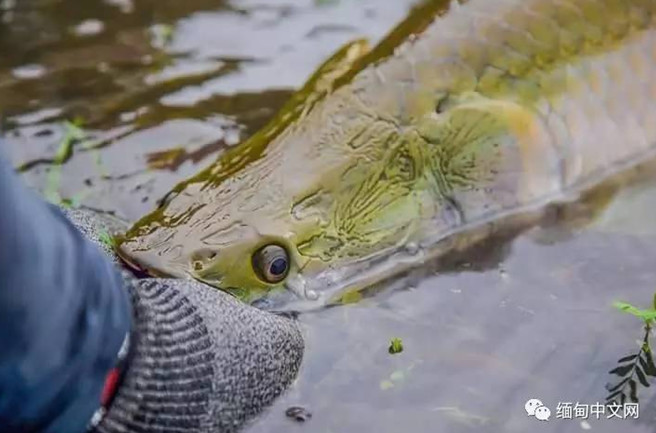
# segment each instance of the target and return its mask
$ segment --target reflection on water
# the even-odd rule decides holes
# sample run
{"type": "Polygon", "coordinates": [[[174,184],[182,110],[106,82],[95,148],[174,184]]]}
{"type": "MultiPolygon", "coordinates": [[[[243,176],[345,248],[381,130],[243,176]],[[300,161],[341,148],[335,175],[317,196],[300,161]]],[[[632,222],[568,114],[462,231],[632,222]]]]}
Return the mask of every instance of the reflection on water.
{"type": "MultiPolygon", "coordinates": [[[[656,207],[656,189],[652,183],[624,191],[591,226],[534,229],[512,242],[497,240],[462,257],[452,257],[449,271],[423,278],[409,276],[400,289],[383,291],[360,302],[299,316],[308,342],[304,365],[296,385],[250,428],[251,432],[473,432],[579,431],[591,428],[595,432],[649,432],[656,427],[656,397],[635,370],[625,366],[638,363],[649,385],[652,371],[643,349],[643,323],[611,307],[619,299],[640,307],[649,306],[656,287],[656,235],[651,215],[656,207]],[[635,383],[640,405],[639,420],[556,420],[557,402],[602,403],[628,374],[635,383]],[[538,397],[552,412],[551,420],[543,423],[525,414],[524,403],[538,397]],[[303,423],[295,423],[285,412],[297,405],[313,415],[303,423]],[[403,351],[390,356],[389,347],[393,337],[402,340],[403,351]]],[[[24,167],[24,179],[40,191],[134,219],[151,209],[172,185],[210,163],[218,153],[259,129],[315,67],[343,43],[365,34],[377,40],[403,16],[413,1],[338,0],[330,1],[109,0],[101,1],[7,0],[0,2],[0,92],[4,139],[14,165],[24,167]]]]}
{"type": "MultiPolygon", "coordinates": [[[[650,305],[656,286],[656,237],[617,233],[622,227],[604,227],[610,230],[591,227],[553,244],[536,242],[538,228],[511,242],[507,254],[492,254],[501,260],[496,265],[472,263],[462,263],[459,272],[436,275],[401,290],[365,299],[359,303],[301,316],[309,340],[302,375],[294,389],[278,402],[272,413],[302,402],[313,411],[313,423],[329,431],[431,431],[472,432],[580,431],[582,419],[562,420],[555,418],[557,403],[603,404],[609,395],[606,385],[617,377],[608,373],[618,366],[617,359],[639,352],[644,334],[641,321],[612,307],[619,298],[639,306],[650,305]],[[526,415],[523,404],[530,398],[538,398],[552,410],[552,420],[542,424],[526,415]],[[390,357],[388,350],[390,337],[402,337],[404,352],[390,357]]],[[[650,388],[639,387],[640,416],[638,420],[587,419],[594,432],[637,432],[654,430],[654,395],[650,388]]],[[[259,421],[252,431],[281,431],[287,424],[273,415],[259,421]]]]}
{"type": "Polygon", "coordinates": [[[203,0],[88,0],[84,1],[8,0],[0,2],[0,51],[0,99],[2,103],[2,127],[12,161],[16,167],[29,167],[26,178],[37,190],[56,189],[61,196],[90,207],[111,211],[132,220],[146,213],[175,183],[211,163],[225,146],[233,145],[260,128],[319,65],[345,42],[364,36],[378,40],[403,17],[414,0],[387,2],[368,0],[319,1],[315,0],[235,1],[203,0]],[[73,157],[59,169],[51,164],[67,135],[64,120],[78,119],[86,135],[73,145],[73,157]]]}

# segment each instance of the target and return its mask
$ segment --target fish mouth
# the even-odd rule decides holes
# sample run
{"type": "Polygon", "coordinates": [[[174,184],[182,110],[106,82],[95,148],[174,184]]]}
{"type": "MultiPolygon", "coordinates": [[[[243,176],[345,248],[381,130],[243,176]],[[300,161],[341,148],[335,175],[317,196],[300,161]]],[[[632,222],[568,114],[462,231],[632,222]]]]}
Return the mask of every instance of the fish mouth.
{"type": "MultiPolygon", "coordinates": [[[[153,248],[136,248],[130,241],[119,245],[115,250],[121,259],[132,271],[140,276],[160,278],[193,279],[209,286],[209,288],[220,290],[232,295],[258,308],[272,312],[289,313],[314,310],[320,308],[325,305],[325,293],[310,286],[309,282],[302,274],[298,273],[291,275],[280,286],[267,291],[255,289],[251,287],[235,287],[223,284],[223,277],[215,272],[210,272],[212,261],[219,253],[215,251],[211,256],[204,251],[197,251],[189,257],[181,253],[171,257],[170,251],[153,248]],[[196,261],[203,265],[203,269],[193,269],[196,261]]],[[[298,270],[303,271],[304,267],[298,270]]]]}
{"type": "Polygon", "coordinates": [[[254,290],[248,287],[229,287],[227,280],[224,285],[222,276],[210,270],[214,267],[209,265],[220,252],[213,250],[213,255],[206,254],[209,250],[197,251],[189,256],[178,249],[137,248],[129,242],[117,246],[117,253],[128,266],[153,277],[193,279],[233,295],[258,308],[275,313],[305,313],[340,304],[345,294],[353,292],[361,292],[384,280],[388,280],[402,268],[412,267],[412,264],[423,263],[426,250],[419,247],[419,253],[405,248],[391,248],[381,251],[374,256],[369,256],[350,263],[333,264],[323,269],[311,269],[308,262],[304,263],[280,285],[268,290],[254,290]],[[204,270],[194,270],[194,259],[204,263],[204,270]]]}
{"type": "Polygon", "coordinates": [[[122,242],[115,249],[117,256],[134,272],[148,276],[158,278],[189,278],[188,266],[181,266],[181,263],[164,258],[162,252],[151,248],[135,248],[131,242],[122,242]]]}

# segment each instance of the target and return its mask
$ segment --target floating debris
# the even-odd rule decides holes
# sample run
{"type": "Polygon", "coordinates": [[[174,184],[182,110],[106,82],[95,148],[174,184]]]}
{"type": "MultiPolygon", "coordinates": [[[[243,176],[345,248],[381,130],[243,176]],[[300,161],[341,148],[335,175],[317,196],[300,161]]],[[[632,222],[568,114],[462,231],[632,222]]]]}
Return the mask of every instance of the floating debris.
{"type": "Polygon", "coordinates": [[[390,343],[390,345],[387,351],[391,354],[397,354],[402,352],[403,350],[403,344],[401,339],[399,338],[393,338],[390,343]]]}
{"type": "Polygon", "coordinates": [[[312,415],[308,410],[300,406],[293,406],[288,408],[285,413],[287,417],[291,418],[298,422],[304,422],[310,419],[312,415]]]}

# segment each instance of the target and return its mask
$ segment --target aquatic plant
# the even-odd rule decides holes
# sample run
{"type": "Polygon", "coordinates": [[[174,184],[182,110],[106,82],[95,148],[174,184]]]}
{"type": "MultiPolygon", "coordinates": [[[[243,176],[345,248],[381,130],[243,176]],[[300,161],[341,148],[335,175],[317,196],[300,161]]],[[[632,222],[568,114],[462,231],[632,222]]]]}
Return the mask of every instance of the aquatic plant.
{"type": "Polygon", "coordinates": [[[650,344],[651,333],[656,319],[656,293],[651,308],[642,310],[626,302],[617,302],[613,305],[621,311],[639,318],[644,322],[644,334],[637,351],[621,358],[617,361],[618,366],[608,372],[616,377],[616,383],[609,383],[605,386],[609,394],[606,398],[606,404],[617,404],[624,405],[628,398],[631,402],[638,403],[638,386],[650,387],[650,379],[656,376],[656,366],[653,359],[653,353],[650,344]]]}
{"type": "Polygon", "coordinates": [[[70,204],[63,200],[59,193],[61,177],[61,166],[70,159],[73,153],[73,148],[74,144],[85,139],[85,134],[81,127],[84,121],[80,118],[77,118],[72,121],[64,121],[63,125],[64,133],[57,150],[53,158],[52,165],[47,178],[45,189],[43,193],[46,199],[53,204],[62,205],[70,208],[70,204]]]}
{"type": "Polygon", "coordinates": [[[390,345],[387,351],[391,354],[397,354],[402,352],[403,350],[403,344],[401,339],[399,338],[393,338],[390,343],[390,345]]]}

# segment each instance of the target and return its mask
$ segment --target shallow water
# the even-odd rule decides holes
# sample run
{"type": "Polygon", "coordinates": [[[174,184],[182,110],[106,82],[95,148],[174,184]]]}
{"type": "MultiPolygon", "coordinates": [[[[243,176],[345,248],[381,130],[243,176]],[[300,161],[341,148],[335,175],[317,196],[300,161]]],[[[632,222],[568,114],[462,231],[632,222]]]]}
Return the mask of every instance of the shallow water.
{"type": "MultiPolygon", "coordinates": [[[[656,430],[656,396],[641,386],[639,420],[556,419],[557,402],[603,403],[616,360],[637,351],[644,332],[640,320],[612,308],[612,301],[623,300],[648,309],[656,286],[656,227],[651,216],[656,208],[656,188],[650,183],[627,190],[589,226],[575,228],[534,229],[512,242],[493,242],[454,262],[449,271],[421,279],[409,276],[400,289],[384,291],[362,301],[299,316],[308,343],[304,363],[297,384],[246,431],[253,432],[504,432],[547,431],[646,432],[656,430]],[[525,414],[524,402],[537,397],[552,410],[551,420],[543,423],[525,414]],[[313,414],[304,424],[285,417],[286,408],[301,405],[313,414]],[[387,349],[393,336],[403,339],[404,352],[391,356],[387,349]]],[[[5,150],[26,181],[48,198],[102,210],[133,220],[150,210],[174,184],[211,163],[224,148],[234,145],[261,127],[315,68],[344,42],[364,35],[376,41],[403,17],[414,1],[348,0],[173,1],[93,0],[5,0],[0,3],[0,94],[5,150]]]]}

